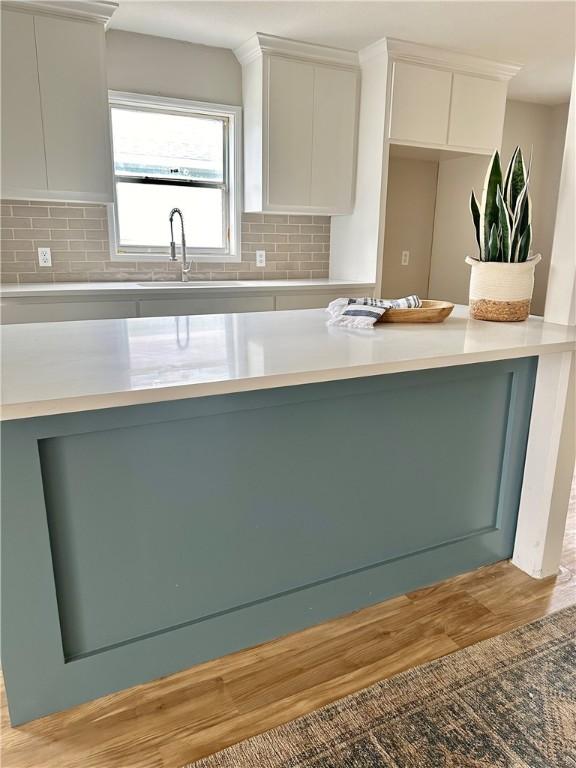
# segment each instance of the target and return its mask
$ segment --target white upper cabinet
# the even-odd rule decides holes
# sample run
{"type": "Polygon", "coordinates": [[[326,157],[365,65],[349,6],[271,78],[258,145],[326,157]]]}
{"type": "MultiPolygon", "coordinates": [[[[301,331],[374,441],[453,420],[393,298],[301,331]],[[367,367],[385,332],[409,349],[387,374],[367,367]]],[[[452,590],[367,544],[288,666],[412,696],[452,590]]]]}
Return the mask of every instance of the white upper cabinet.
{"type": "Polygon", "coordinates": [[[47,184],[41,111],[40,93],[38,77],[33,15],[9,11],[2,11],[1,37],[2,47],[1,88],[1,144],[2,148],[1,165],[3,195],[13,197],[13,191],[19,188],[46,191],[47,184]]]}
{"type": "Polygon", "coordinates": [[[452,87],[451,113],[448,137],[448,144],[452,146],[465,146],[492,149],[500,146],[502,138],[506,101],[507,83],[503,81],[454,73],[452,87]]]}
{"type": "Polygon", "coordinates": [[[243,68],[244,122],[244,208],[248,211],[331,214],[348,213],[352,210],[355,179],[359,85],[357,54],[258,34],[235,52],[243,68]]]}
{"type": "Polygon", "coordinates": [[[390,118],[390,138],[437,144],[447,144],[452,78],[452,73],[445,71],[398,61],[394,62],[391,113],[390,118]]]}
{"type": "Polygon", "coordinates": [[[393,143],[481,153],[490,153],[501,145],[508,80],[517,73],[519,67],[403,41],[387,40],[389,57],[393,64],[389,105],[388,138],[393,143]]]}
{"type": "Polygon", "coordinates": [[[25,10],[2,10],[2,190],[5,197],[27,199],[46,199],[110,203],[113,199],[113,179],[106,82],[104,24],[99,20],[72,18],[40,12],[41,4],[30,3],[25,10]]]}

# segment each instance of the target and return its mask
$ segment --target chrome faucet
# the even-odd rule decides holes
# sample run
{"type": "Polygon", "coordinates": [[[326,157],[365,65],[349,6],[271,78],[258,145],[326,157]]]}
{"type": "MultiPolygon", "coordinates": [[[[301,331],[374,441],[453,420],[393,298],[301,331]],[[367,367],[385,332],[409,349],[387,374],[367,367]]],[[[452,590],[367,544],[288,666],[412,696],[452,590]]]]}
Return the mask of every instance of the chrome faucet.
{"type": "Polygon", "coordinates": [[[174,239],[173,226],[173,221],[175,214],[179,215],[181,223],[181,240],[182,262],[182,273],[188,273],[192,266],[192,262],[187,261],[186,249],[186,245],[184,225],[184,221],[182,211],[178,208],[173,208],[170,213],[169,217],[171,237],[170,248],[170,261],[176,261],[176,247],[174,239]]]}

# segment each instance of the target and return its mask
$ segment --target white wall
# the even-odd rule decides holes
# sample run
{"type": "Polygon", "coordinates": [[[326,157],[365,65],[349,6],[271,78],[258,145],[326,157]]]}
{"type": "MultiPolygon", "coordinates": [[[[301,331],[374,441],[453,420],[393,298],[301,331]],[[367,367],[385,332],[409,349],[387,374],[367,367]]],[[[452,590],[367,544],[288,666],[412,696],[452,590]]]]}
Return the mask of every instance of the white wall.
{"type": "Polygon", "coordinates": [[[241,67],[230,49],[210,47],[170,39],[110,29],[106,34],[108,81],[109,88],[115,90],[165,96],[232,105],[242,105],[241,67]]]}
{"type": "Polygon", "coordinates": [[[438,161],[390,157],[388,169],[388,186],[381,295],[392,298],[414,294],[427,299],[430,267],[438,172],[438,161]],[[404,250],[410,251],[409,264],[404,267],[400,261],[404,250]]]}
{"type": "Polygon", "coordinates": [[[572,85],[572,92],[562,168],[555,224],[549,283],[546,299],[545,319],[551,322],[576,325],[576,230],[574,216],[576,208],[576,75],[572,85]]]}
{"type": "Polygon", "coordinates": [[[532,148],[533,158],[531,176],[531,197],[533,205],[533,251],[542,253],[542,262],[536,268],[534,293],[531,311],[535,314],[543,314],[551,255],[567,119],[568,115],[568,104],[555,107],[518,101],[508,101],[506,112],[502,148],[503,165],[507,163],[516,146],[520,145],[524,155],[528,159],[532,148]]]}
{"type": "Polygon", "coordinates": [[[387,172],[387,156],[384,152],[388,58],[385,44],[380,41],[360,52],[360,59],[362,71],[355,206],[352,214],[344,216],[333,216],[331,220],[331,238],[330,277],[338,279],[349,279],[369,282],[376,281],[378,256],[381,246],[381,219],[384,215],[385,198],[382,194],[382,182],[387,172]]]}

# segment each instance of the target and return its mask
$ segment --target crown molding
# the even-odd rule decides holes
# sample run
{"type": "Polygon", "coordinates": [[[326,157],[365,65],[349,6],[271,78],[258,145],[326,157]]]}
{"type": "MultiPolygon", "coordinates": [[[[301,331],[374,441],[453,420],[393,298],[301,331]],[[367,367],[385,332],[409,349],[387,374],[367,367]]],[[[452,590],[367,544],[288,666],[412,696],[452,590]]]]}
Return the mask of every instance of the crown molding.
{"type": "Polygon", "coordinates": [[[100,23],[107,24],[120,3],[113,0],[5,0],[1,3],[3,8],[22,11],[36,14],[77,18],[100,23]]]}
{"type": "Polygon", "coordinates": [[[359,65],[359,58],[356,52],[303,42],[261,33],[257,33],[245,43],[233,50],[235,55],[242,66],[246,65],[265,54],[275,54],[292,58],[313,60],[322,63],[328,63],[357,69],[359,65]]]}
{"type": "Polygon", "coordinates": [[[514,63],[495,61],[455,51],[443,49],[392,38],[387,38],[387,47],[391,59],[432,66],[441,67],[460,72],[487,76],[501,80],[509,80],[519,72],[522,66],[514,63]]]}

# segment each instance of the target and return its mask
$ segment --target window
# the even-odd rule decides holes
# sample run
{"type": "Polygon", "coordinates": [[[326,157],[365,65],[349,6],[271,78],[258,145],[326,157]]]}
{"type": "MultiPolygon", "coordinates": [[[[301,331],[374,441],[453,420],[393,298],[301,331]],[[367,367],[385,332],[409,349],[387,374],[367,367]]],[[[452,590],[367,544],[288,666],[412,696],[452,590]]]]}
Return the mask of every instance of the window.
{"type": "MultiPolygon", "coordinates": [[[[116,258],[159,259],[169,255],[170,229],[168,217],[172,208],[177,207],[183,211],[186,230],[187,252],[197,260],[240,261],[239,242],[239,196],[237,190],[240,183],[239,162],[240,108],[197,103],[183,100],[148,97],[131,94],[110,93],[115,182],[115,209],[113,238],[116,258]]],[[[176,218],[174,236],[178,247],[180,241],[179,222],[176,218]]]]}

